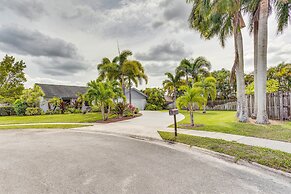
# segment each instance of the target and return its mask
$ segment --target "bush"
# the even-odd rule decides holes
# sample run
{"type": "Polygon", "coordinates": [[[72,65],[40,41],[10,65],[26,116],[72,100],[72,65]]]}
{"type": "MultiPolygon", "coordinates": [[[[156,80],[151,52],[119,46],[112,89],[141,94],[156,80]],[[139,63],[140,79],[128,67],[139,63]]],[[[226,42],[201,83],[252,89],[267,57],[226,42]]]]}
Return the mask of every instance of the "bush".
{"type": "Polygon", "coordinates": [[[0,116],[7,116],[16,115],[15,110],[14,112],[14,107],[8,106],[4,106],[6,107],[0,107],[0,116]]]}
{"type": "Polygon", "coordinates": [[[131,110],[127,109],[124,111],[124,117],[130,117],[134,116],[131,110]]]}
{"type": "Polygon", "coordinates": [[[160,106],[159,106],[152,104],[147,104],[145,108],[147,110],[162,110],[164,109],[160,106]]]}
{"type": "Polygon", "coordinates": [[[57,114],[61,114],[61,110],[59,109],[54,110],[56,111],[51,110],[47,110],[45,114],[50,115],[57,114]]]}
{"type": "Polygon", "coordinates": [[[91,107],[91,112],[101,112],[101,110],[99,106],[94,105],[94,106],[91,107]]]}
{"type": "Polygon", "coordinates": [[[43,114],[43,113],[42,109],[37,107],[36,108],[32,108],[30,107],[26,109],[25,115],[30,116],[39,115],[43,114]]]}
{"type": "Polygon", "coordinates": [[[115,107],[113,112],[119,116],[122,117],[123,116],[126,109],[127,109],[127,105],[123,104],[125,103],[120,102],[118,103],[117,103],[115,107]]]}
{"type": "Polygon", "coordinates": [[[27,106],[26,102],[20,99],[19,99],[15,101],[13,107],[15,112],[18,116],[22,115],[26,115],[25,114],[27,108],[27,106]]]}
{"type": "Polygon", "coordinates": [[[134,112],[134,114],[138,114],[139,112],[139,108],[136,108],[134,112]]]}

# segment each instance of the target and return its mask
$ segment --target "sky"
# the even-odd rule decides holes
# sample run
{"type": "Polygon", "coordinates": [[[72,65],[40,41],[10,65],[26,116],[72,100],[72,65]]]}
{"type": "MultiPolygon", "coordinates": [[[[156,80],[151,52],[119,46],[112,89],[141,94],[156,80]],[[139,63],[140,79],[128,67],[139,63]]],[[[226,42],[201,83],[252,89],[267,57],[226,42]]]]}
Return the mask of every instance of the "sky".
{"type": "MultiPolygon", "coordinates": [[[[234,57],[233,42],[229,37],[225,48],[221,47],[217,39],[207,40],[201,39],[199,33],[189,28],[188,19],[191,9],[191,4],[186,4],[186,0],[83,0],[0,0],[0,58],[3,58],[6,54],[15,56],[17,60],[24,60],[27,66],[25,71],[27,79],[26,87],[30,87],[35,83],[44,83],[78,85],[85,85],[91,80],[96,79],[98,75],[97,64],[101,62],[102,58],[107,57],[111,59],[118,55],[117,40],[121,50],[130,50],[134,53],[131,58],[142,62],[149,77],[148,85],[143,84],[140,88],[149,87],[161,87],[165,72],[173,72],[182,58],[195,58],[199,56],[204,56],[212,63],[212,70],[217,70],[222,68],[231,69],[234,57]]],[[[283,34],[277,34],[276,30],[275,13],[269,18],[268,66],[273,66],[283,62],[291,62],[291,27],[287,28],[283,34]]],[[[250,73],[253,69],[253,41],[248,31],[248,27],[243,29],[245,62],[245,71],[250,73]]],[[[247,15],[244,15],[246,22],[248,21],[247,15]]]]}

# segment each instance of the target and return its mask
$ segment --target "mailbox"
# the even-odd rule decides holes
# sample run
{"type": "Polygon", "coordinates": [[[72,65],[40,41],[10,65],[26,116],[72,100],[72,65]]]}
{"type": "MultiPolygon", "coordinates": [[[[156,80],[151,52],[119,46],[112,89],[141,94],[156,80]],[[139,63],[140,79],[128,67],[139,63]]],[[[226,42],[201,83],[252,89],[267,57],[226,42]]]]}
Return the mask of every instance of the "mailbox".
{"type": "Polygon", "coordinates": [[[170,117],[171,116],[179,114],[179,113],[178,109],[170,109],[169,112],[170,117]]]}

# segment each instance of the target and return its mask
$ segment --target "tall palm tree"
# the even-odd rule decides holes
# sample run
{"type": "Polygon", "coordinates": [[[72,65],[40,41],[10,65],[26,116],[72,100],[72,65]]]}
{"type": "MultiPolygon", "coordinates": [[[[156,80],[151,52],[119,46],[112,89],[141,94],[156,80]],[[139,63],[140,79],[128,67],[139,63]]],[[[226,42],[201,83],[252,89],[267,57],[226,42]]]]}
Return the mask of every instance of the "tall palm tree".
{"type": "Polygon", "coordinates": [[[188,85],[190,85],[189,80],[189,75],[192,79],[192,85],[199,80],[199,77],[203,76],[207,76],[210,74],[209,72],[211,68],[211,63],[204,57],[201,56],[195,59],[196,60],[192,59],[188,60],[189,59],[183,59],[180,64],[177,68],[178,72],[180,70],[184,72],[186,79],[187,86],[188,85]]]}
{"type": "Polygon", "coordinates": [[[145,80],[147,84],[148,80],[148,78],[144,71],[144,69],[142,65],[139,61],[133,60],[128,60],[126,61],[125,61],[122,67],[122,73],[127,84],[129,91],[129,104],[132,104],[132,95],[131,93],[132,87],[133,82],[137,88],[138,86],[138,84],[142,84],[142,81],[145,80]]]}
{"type": "Polygon", "coordinates": [[[235,53],[234,68],[236,76],[237,86],[238,112],[237,116],[238,116],[240,122],[247,122],[248,120],[247,106],[245,94],[244,71],[243,43],[243,41],[241,30],[245,27],[245,24],[241,12],[241,0],[219,0],[215,1],[207,0],[187,0],[187,2],[193,3],[193,6],[191,14],[189,18],[190,27],[200,32],[201,36],[207,39],[210,39],[217,35],[223,48],[225,45],[225,41],[227,37],[233,36],[234,40],[235,53]]]}
{"type": "MultiPolygon", "coordinates": [[[[266,91],[267,69],[267,56],[268,34],[268,17],[272,8],[271,1],[267,0],[244,0],[245,7],[246,11],[250,13],[251,27],[251,31],[253,28],[254,38],[254,56],[255,90],[255,113],[257,117],[257,123],[264,124],[269,123],[266,108],[266,91]]],[[[273,5],[275,9],[277,18],[277,32],[282,33],[287,26],[290,19],[291,5],[291,0],[276,0],[273,5]]]]}
{"type": "Polygon", "coordinates": [[[205,99],[204,103],[203,104],[203,113],[206,113],[206,107],[208,100],[209,96],[213,102],[214,99],[215,101],[216,95],[216,79],[213,77],[208,77],[203,80],[204,81],[196,82],[194,85],[194,87],[198,87],[202,88],[203,92],[203,96],[205,99]]]}
{"type": "Polygon", "coordinates": [[[193,127],[195,123],[194,122],[194,113],[196,105],[201,107],[202,104],[205,103],[205,99],[202,95],[203,93],[203,89],[199,87],[195,87],[191,88],[189,86],[186,90],[186,91],[183,96],[179,97],[177,100],[178,107],[181,109],[183,108],[187,108],[189,110],[190,114],[191,122],[191,126],[193,127]]]}
{"type": "Polygon", "coordinates": [[[104,58],[101,63],[97,65],[97,68],[99,72],[99,80],[107,80],[105,79],[114,80],[118,80],[123,90],[124,96],[125,94],[125,77],[122,72],[122,68],[124,64],[128,59],[128,57],[132,55],[132,52],[128,50],[124,50],[126,51],[123,51],[116,57],[111,61],[107,58],[104,58]]]}
{"type": "Polygon", "coordinates": [[[169,92],[167,93],[172,93],[173,95],[174,105],[176,108],[176,102],[178,90],[183,84],[184,86],[184,81],[182,79],[183,75],[184,77],[184,72],[180,71],[176,71],[174,75],[173,74],[169,72],[165,73],[165,75],[169,78],[165,80],[164,79],[163,85],[165,90],[169,92]]]}

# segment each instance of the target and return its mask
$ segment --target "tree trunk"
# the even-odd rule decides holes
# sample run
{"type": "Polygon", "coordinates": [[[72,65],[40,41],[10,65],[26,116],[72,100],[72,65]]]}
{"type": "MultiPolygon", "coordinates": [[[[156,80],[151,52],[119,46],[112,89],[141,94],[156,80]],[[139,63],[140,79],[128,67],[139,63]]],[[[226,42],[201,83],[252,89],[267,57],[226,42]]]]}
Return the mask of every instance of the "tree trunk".
{"type": "Polygon", "coordinates": [[[190,114],[191,122],[191,126],[194,127],[194,115],[193,111],[190,110],[190,114]]]}
{"type": "Polygon", "coordinates": [[[259,25],[258,21],[255,21],[254,24],[254,55],[254,100],[254,112],[252,116],[256,118],[257,114],[258,94],[258,85],[257,76],[258,70],[257,72],[258,55],[258,23],[259,25]]]}
{"type": "Polygon", "coordinates": [[[121,81],[122,83],[121,84],[124,97],[125,95],[124,103],[126,103],[126,93],[125,89],[126,89],[124,81],[124,76],[122,75],[121,81]]]}
{"type": "Polygon", "coordinates": [[[105,122],[106,119],[105,118],[105,109],[104,111],[105,108],[103,104],[101,104],[101,110],[102,118],[105,122]]]}
{"type": "Polygon", "coordinates": [[[174,88],[174,100],[173,98],[174,102],[174,108],[177,108],[176,104],[177,92],[176,88],[174,88]]]}
{"type": "Polygon", "coordinates": [[[203,112],[205,115],[206,111],[206,104],[204,102],[203,108],[203,112]]]}
{"type": "Polygon", "coordinates": [[[131,85],[131,81],[129,79],[129,103],[131,106],[132,102],[132,98],[131,89],[132,91],[131,85]]]}
{"type": "Polygon", "coordinates": [[[258,38],[258,55],[257,76],[257,85],[261,87],[257,87],[257,103],[258,101],[257,108],[257,118],[256,123],[263,124],[267,124],[269,123],[267,114],[266,105],[266,92],[267,70],[267,56],[268,34],[268,15],[269,1],[267,0],[261,0],[260,5],[259,23],[258,38]]]}
{"type": "Polygon", "coordinates": [[[247,122],[248,120],[248,112],[246,96],[245,91],[244,69],[244,57],[243,44],[243,40],[241,30],[238,30],[236,37],[238,54],[239,60],[237,68],[237,85],[239,89],[238,91],[238,95],[240,99],[240,108],[239,121],[242,122],[247,122]]]}

